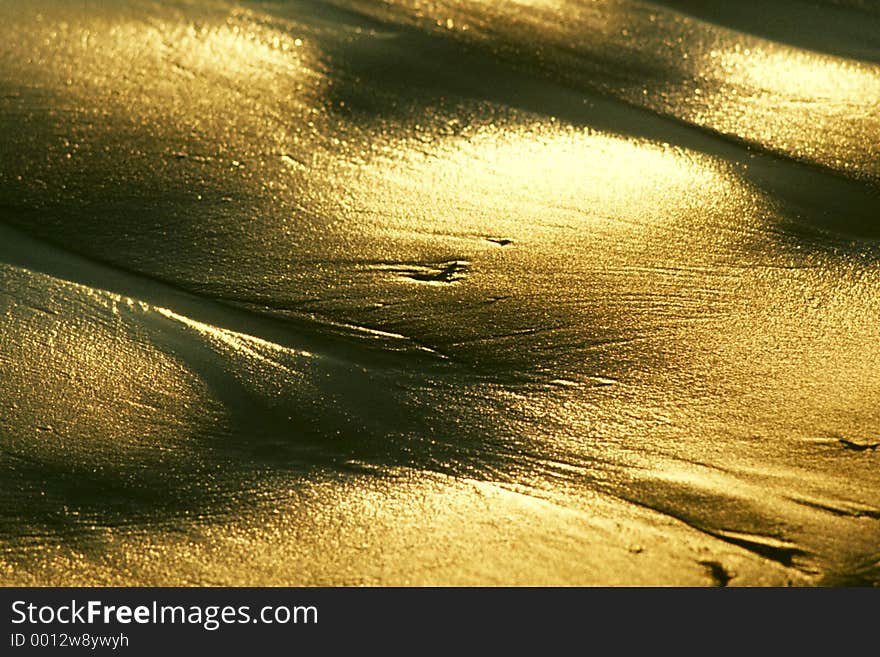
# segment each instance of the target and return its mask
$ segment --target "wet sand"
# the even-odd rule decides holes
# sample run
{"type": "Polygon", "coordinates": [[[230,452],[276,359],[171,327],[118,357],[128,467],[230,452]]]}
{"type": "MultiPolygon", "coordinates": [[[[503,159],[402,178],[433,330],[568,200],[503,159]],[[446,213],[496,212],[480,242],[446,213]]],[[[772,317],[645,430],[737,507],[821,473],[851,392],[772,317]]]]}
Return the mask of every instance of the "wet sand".
{"type": "Polygon", "coordinates": [[[876,585],[880,579],[880,56],[880,8],[871,2],[779,3],[751,13],[718,2],[414,1],[194,2],[0,2],[0,474],[0,583],[47,585],[876,585]]]}

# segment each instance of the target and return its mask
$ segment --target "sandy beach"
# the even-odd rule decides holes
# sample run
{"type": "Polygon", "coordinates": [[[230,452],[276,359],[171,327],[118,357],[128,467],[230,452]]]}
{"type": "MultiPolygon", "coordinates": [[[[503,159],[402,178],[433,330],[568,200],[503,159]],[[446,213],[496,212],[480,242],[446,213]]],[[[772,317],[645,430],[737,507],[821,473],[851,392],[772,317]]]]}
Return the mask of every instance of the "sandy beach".
{"type": "Polygon", "coordinates": [[[880,7],[870,0],[763,3],[536,0],[126,1],[0,0],[0,585],[665,586],[876,586],[880,581],[880,7]]]}

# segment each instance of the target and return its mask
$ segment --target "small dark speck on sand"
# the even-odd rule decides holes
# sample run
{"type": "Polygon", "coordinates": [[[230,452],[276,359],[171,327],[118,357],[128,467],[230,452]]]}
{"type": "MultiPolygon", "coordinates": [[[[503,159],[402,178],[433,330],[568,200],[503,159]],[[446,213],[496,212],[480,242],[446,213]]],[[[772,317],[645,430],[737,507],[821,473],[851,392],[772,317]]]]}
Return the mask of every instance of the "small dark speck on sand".
{"type": "Polygon", "coordinates": [[[514,239],[503,237],[486,237],[487,241],[497,244],[501,246],[506,246],[513,243],[514,239]]]}

